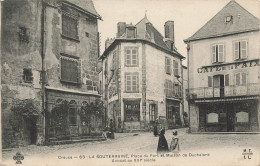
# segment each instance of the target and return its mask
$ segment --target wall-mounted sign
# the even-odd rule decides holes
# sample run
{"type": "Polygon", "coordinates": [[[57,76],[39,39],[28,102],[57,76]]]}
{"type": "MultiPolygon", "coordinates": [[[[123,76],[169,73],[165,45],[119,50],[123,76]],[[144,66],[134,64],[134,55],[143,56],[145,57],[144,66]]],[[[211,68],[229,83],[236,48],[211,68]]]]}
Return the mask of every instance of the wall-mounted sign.
{"type": "Polygon", "coordinates": [[[255,60],[244,61],[242,62],[238,62],[226,64],[222,64],[214,66],[205,66],[197,69],[197,72],[200,73],[215,72],[227,70],[239,69],[243,69],[243,68],[259,66],[259,59],[255,59],[255,60]]]}

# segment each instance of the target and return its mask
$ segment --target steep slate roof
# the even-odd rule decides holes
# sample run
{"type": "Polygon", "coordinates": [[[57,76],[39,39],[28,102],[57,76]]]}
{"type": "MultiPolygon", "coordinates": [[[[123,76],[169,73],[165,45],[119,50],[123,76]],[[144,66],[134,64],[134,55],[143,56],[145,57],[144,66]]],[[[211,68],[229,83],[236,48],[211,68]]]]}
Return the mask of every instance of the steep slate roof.
{"type": "MultiPolygon", "coordinates": [[[[123,34],[119,37],[115,39],[107,49],[103,52],[102,56],[99,57],[99,59],[103,59],[112,47],[113,47],[119,42],[125,41],[130,42],[139,41],[148,43],[157,48],[167,52],[168,53],[176,55],[183,59],[184,58],[177,50],[173,50],[173,51],[168,47],[164,41],[164,37],[161,34],[152,24],[147,18],[145,14],[145,17],[141,20],[135,25],[137,33],[136,36],[136,38],[128,38],[126,37],[126,33],[123,34]]],[[[128,24],[125,26],[134,26],[130,24],[128,24]]]]}
{"type": "Polygon", "coordinates": [[[101,17],[97,12],[95,8],[92,0],[42,0],[45,2],[49,4],[53,4],[52,5],[59,3],[66,3],[77,8],[79,8],[95,16],[100,19],[101,19],[101,17]]]}
{"type": "Polygon", "coordinates": [[[136,24],[137,32],[137,38],[141,39],[145,39],[155,43],[156,44],[162,47],[162,48],[170,50],[166,44],[163,39],[165,38],[161,35],[161,34],[152,24],[147,18],[146,15],[143,19],[136,24]]]}
{"type": "Polygon", "coordinates": [[[221,10],[210,20],[192,36],[184,41],[186,42],[187,41],[203,39],[213,37],[221,36],[225,35],[238,33],[251,31],[258,30],[260,29],[259,19],[254,16],[241,6],[236,2],[236,1],[232,0],[221,10]],[[231,22],[226,23],[224,19],[228,16],[232,16],[233,17],[231,22]]]}

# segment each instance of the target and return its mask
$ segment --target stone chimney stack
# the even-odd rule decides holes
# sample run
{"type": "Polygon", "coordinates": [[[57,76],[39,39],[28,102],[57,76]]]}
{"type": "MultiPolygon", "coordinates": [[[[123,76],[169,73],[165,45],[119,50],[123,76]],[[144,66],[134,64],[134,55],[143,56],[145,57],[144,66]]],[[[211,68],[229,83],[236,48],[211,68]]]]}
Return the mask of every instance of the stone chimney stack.
{"type": "Polygon", "coordinates": [[[165,32],[165,41],[167,45],[169,48],[169,49],[173,50],[175,49],[174,42],[175,44],[174,29],[174,21],[167,21],[164,26],[165,32]]]}
{"type": "Polygon", "coordinates": [[[118,22],[117,25],[117,36],[116,34],[117,38],[118,38],[122,36],[126,31],[126,23],[124,22],[118,22]]]}

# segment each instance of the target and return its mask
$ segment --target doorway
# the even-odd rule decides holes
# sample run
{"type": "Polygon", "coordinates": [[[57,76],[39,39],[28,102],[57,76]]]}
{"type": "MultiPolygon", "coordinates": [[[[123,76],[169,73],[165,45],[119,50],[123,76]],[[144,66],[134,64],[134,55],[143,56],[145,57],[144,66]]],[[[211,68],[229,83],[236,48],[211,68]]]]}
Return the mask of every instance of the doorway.
{"type": "Polygon", "coordinates": [[[37,120],[37,116],[30,116],[28,117],[24,117],[24,139],[26,143],[26,144],[30,145],[31,144],[36,144],[37,136],[37,126],[36,124],[37,120]]]}
{"type": "Polygon", "coordinates": [[[213,78],[214,94],[214,97],[224,97],[224,91],[225,93],[224,88],[225,87],[224,80],[224,75],[214,75],[213,78]],[[216,93],[216,90],[217,92],[219,88],[219,94],[216,93]]]}

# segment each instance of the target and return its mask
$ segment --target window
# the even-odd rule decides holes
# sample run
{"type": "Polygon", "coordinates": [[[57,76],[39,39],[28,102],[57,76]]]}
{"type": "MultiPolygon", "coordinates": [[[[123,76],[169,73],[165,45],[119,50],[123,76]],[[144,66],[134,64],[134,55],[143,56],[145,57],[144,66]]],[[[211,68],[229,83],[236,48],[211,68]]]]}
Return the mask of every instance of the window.
{"type": "Polygon", "coordinates": [[[138,84],[139,86],[138,82],[139,78],[138,80],[138,73],[126,73],[125,76],[125,80],[126,92],[136,92],[140,91],[138,89],[138,84]]]}
{"type": "Polygon", "coordinates": [[[171,74],[171,63],[170,58],[166,57],[165,58],[165,66],[166,74],[171,74]]]}
{"type": "Polygon", "coordinates": [[[224,62],[224,45],[222,44],[216,44],[212,46],[212,63],[220,62],[224,62]]]}
{"type": "Polygon", "coordinates": [[[149,107],[149,117],[150,121],[155,121],[155,106],[157,105],[153,104],[150,104],[149,107]]]}
{"type": "Polygon", "coordinates": [[[29,43],[27,42],[29,42],[29,37],[27,32],[27,28],[23,27],[19,27],[19,40],[25,42],[29,43]]]}
{"type": "Polygon", "coordinates": [[[238,122],[247,123],[249,120],[248,113],[246,112],[241,112],[243,111],[236,113],[236,122],[237,122],[240,123],[238,122]]]}
{"type": "Polygon", "coordinates": [[[128,27],[127,30],[127,38],[135,38],[136,34],[135,36],[135,28],[132,28],[128,27]]]}
{"type": "Polygon", "coordinates": [[[218,114],[216,113],[208,113],[207,116],[206,121],[207,119],[207,123],[218,123],[218,114]]]}
{"type": "Polygon", "coordinates": [[[174,70],[174,74],[175,76],[179,76],[179,66],[178,61],[174,60],[173,59],[173,63],[174,67],[173,65],[174,70]]]}
{"type": "Polygon", "coordinates": [[[239,73],[235,74],[235,85],[239,86],[243,85],[241,86],[246,86],[247,82],[247,74],[245,73],[239,73]]]}
{"type": "Polygon", "coordinates": [[[208,87],[212,87],[212,76],[208,76],[208,87]]]}
{"type": "Polygon", "coordinates": [[[78,40],[78,21],[76,17],[68,13],[66,13],[64,12],[62,16],[62,35],[69,38],[78,40]]]}
{"type": "Polygon", "coordinates": [[[247,44],[248,45],[246,40],[240,40],[242,41],[238,41],[234,42],[234,46],[233,44],[234,50],[234,59],[236,60],[240,59],[244,59],[247,58],[247,48],[248,50],[247,46],[248,48],[247,44]]]}
{"type": "Polygon", "coordinates": [[[227,23],[232,21],[233,16],[229,15],[231,16],[227,16],[225,19],[226,24],[227,23]]]}
{"type": "Polygon", "coordinates": [[[66,56],[61,56],[60,59],[60,75],[61,81],[71,83],[80,83],[81,79],[81,63],[80,59],[65,57],[66,56]]]}
{"type": "Polygon", "coordinates": [[[33,76],[32,69],[26,68],[24,68],[23,71],[23,78],[25,83],[32,83],[33,81],[33,76]]]}
{"type": "Polygon", "coordinates": [[[134,67],[138,66],[138,53],[137,48],[126,48],[125,53],[125,66],[131,67],[130,66],[134,67]]]}
{"type": "Polygon", "coordinates": [[[125,121],[140,121],[140,101],[124,101],[124,105],[125,117],[125,121]]]}

